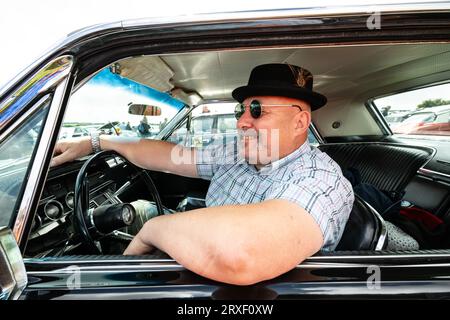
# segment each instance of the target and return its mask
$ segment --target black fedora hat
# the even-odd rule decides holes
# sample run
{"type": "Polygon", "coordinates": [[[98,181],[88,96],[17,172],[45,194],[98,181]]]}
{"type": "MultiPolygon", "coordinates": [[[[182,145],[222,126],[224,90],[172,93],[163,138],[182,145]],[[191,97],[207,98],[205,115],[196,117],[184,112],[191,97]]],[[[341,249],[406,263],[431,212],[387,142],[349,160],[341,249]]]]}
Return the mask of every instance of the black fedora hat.
{"type": "Polygon", "coordinates": [[[313,111],[318,109],[326,104],[327,98],[321,94],[313,91],[313,75],[307,70],[298,66],[287,64],[265,64],[255,67],[252,71],[249,78],[248,85],[236,88],[232,93],[233,98],[240,102],[251,96],[282,96],[300,99],[309,102],[313,111]]]}

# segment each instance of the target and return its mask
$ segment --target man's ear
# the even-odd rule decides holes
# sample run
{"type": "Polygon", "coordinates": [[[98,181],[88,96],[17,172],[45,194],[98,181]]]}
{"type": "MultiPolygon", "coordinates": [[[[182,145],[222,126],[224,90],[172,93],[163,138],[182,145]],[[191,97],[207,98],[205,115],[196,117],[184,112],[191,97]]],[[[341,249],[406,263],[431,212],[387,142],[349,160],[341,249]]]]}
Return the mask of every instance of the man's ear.
{"type": "Polygon", "coordinates": [[[302,134],[307,131],[311,122],[311,112],[307,111],[302,111],[304,112],[299,112],[295,117],[294,119],[295,123],[295,130],[298,134],[302,134]]]}

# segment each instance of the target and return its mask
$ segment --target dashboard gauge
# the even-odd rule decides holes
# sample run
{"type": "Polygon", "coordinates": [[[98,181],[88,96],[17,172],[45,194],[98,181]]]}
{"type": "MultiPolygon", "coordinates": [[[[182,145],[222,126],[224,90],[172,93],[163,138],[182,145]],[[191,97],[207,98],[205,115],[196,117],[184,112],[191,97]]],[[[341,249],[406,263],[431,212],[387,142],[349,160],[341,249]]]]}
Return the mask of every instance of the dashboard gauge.
{"type": "Polygon", "coordinates": [[[54,200],[50,200],[45,204],[44,208],[44,212],[47,218],[51,219],[52,220],[57,220],[61,218],[64,212],[63,205],[58,201],[54,200]]]}
{"type": "Polygon", "coordinates": [[[69,192],[66,196],[65,198],[65,202],[67,206],[71,209],[75,208],[74,207],[74,192],[69,192]]]}

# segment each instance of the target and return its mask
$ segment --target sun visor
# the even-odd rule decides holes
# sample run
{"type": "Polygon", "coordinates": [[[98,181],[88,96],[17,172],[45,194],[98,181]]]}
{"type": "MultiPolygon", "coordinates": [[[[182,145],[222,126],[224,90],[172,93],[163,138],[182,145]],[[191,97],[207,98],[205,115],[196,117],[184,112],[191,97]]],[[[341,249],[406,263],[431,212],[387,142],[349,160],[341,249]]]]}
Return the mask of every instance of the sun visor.
{"type": "Polygon", "coordinates": [[[174,72],[166,65],[162,59],[156,56],[141,56],[139,57],[134,57],[125,59],[114,64],[112,67],[113,72],[131,80],[162,92],[170,92],[175,86],[170,82],[174,75],[174,72]]]}

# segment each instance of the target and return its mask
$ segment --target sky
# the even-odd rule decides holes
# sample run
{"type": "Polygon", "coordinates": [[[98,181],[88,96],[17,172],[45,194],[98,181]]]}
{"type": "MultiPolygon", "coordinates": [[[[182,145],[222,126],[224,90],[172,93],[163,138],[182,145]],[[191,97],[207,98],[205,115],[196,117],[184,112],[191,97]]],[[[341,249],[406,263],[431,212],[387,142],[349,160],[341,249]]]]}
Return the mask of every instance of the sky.
{"type": "Polygon", "coordinates": [[[313,7],[342,5],[402,2],[425,2],[426,0],[419,1],[371,0],[342,0],[338,2],[334,0],[318,0],[307,2],[303,2],[296,0],[233,0],[219,1],[183,0],[161,1],[139,0],[106,0],[84,1],[43,0],[39,1],[24,0],[20,1],[2,0],[0,4],[0,39],[3,47],[0,53],[0,87],[1,87],[56,43],[65,38],[68,33],[87,26],[101,23],[140,18],[188,15],[199,13],[270,9],[284,8],[313,7]]]}
{"type": "Polygon", "coordinates": [[[416,110],[417,105],[426,100],[431,100],[435,99],[440,98],[444,100],[450,100],[450,84],[445,84],[443,85],[439,85],[402,93],[397,94],[386,97],[381,98],[374,101],[377,106],[380,109],[384,107],[391,106],[391,110],[404,111],[411,111],[416,110]]]}

